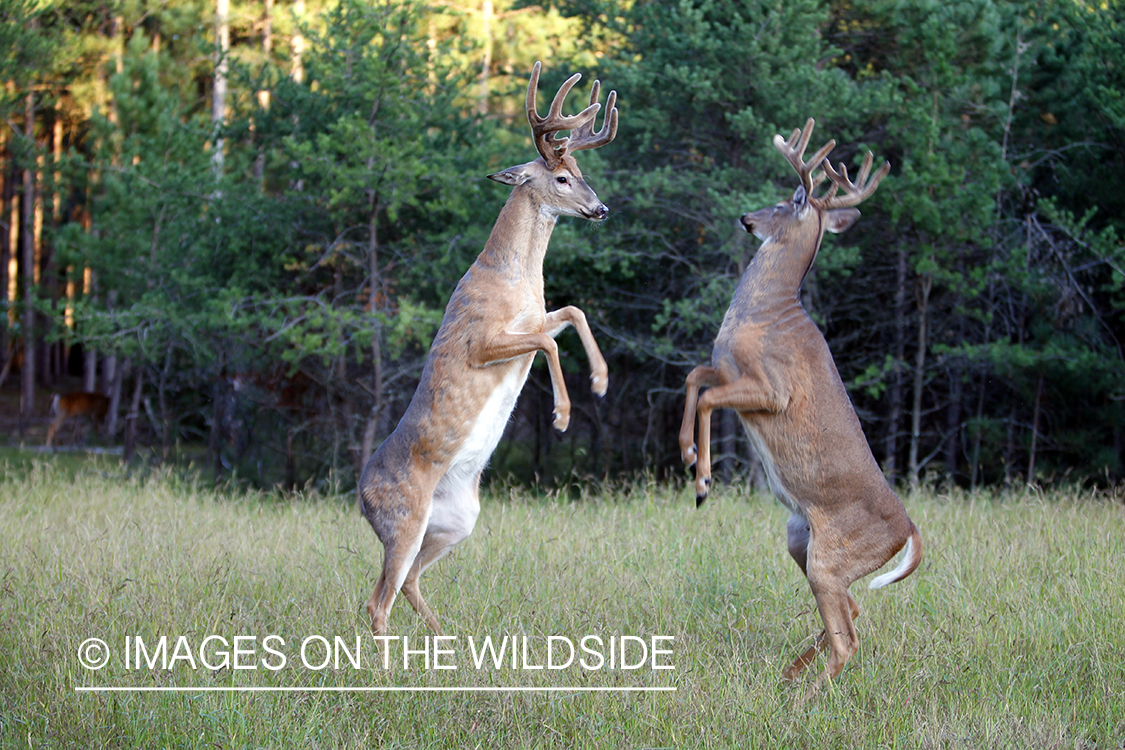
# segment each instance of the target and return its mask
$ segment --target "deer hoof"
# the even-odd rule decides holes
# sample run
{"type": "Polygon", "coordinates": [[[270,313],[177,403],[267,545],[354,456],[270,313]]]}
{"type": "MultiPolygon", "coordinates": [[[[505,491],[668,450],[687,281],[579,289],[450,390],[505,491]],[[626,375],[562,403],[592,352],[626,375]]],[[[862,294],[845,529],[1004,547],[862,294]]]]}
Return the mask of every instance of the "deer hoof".
{"type": "Polygon", "coordinates": [[[608,376],[604,374],[593,374],[591,377],[593,394],[594,393],[599,396],[603,396],[606,394],[608,387],[608,376]]]}
{"type": "Polygon", "coordinates": [[[701,506],[708,496],[711,483],[711,478],[707,478],[697,479],[696,485],[697,489],[696,504],[697,508],[701,506]]]}
{"type": "Polygon", "coordinates": [[[385,635],[387,630],[387,619],[385,615],[381,615],[375,607],[369,603],[367,607],[373,635],[377,637],[385,635]]]}

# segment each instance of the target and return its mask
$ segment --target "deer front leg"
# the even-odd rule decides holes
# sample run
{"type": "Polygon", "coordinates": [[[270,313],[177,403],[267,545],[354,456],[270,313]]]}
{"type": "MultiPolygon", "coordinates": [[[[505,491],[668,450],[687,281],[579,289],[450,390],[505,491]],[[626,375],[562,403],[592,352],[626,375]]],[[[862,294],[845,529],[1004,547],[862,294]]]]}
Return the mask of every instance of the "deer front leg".
{"type": "MultiPolygon", "coordinates": [[[[711,481],[710,434],[710,419],[712,411],[719,408],[730,408],[740,412],[775,412],[780,410],[777,399],[764,389],[759,379],[744,376],[737,381],[711,388],[703,392],[696,400],[698,416],[698,453],[696,473],[697,508],[707,498],[711,481]]],[[[684,435],[681,431],[681,442],[684,435]]]]}
{"type": "Polygon", "coordinates": [[[592,391],[599,396],[604,396],[608,386],[608,368],[593,335],[583,311],[573,306],[567,306],[547,314],[544,327],[545,332],[554,339],[568,324],[573,325],[581,340],[590,364],[592,391]]]}
{"type": "Polygon", "coordinates": [[[565,432],[569,424],[570,412],[570,401],[563,377],[556,341],[545,333],[501,333],[494,337],[477,355],[475,365],[482,366],[507,361],[526,354],[542,351],[546,355],[554,396],[554,417],[553,426],[561,432],[565,432]]]}
{"type": "Polygon", "coordinates": [[[683,462],[689,468],[696,464],[697,456],[697,450],[695,440],[695,429],[696,411],[700,387],[713,387],[719,385],[720,381],[717,370],[709,366],[699,366],[692,370],[686,378],[686,398],[684,412],[679,437],[679,441],[683,462]]]}
{"type": "Polygon", "coordinates": [[[68,416],[64,411],[54,419],[49,426],[47,434],[45,446],[49,448],[51,447],[59,429],[68,416]]]}

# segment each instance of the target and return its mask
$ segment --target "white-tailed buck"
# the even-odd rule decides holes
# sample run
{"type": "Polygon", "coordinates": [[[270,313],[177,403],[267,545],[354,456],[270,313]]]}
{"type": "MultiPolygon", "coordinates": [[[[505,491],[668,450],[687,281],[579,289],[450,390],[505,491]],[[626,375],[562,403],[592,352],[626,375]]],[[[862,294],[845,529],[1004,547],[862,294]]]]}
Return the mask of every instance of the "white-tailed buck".
{"type": "Polygon", "coordinates": [[[615,92],[610,92],[602,128],[594,131],[600,85],[594,81],[589,106],[576,115],[562,116],[563,101],[581,75],[575,74],[560,87],[545,118],[537,113],[536,92],[541,65],[536,62],[527,88],[526,111],[540,158],[488,176],[513,187],[484,248],[454,290],[428,356],[416,392],[398,426],[367,461],[358,490],[362,510],[385,548],[383,570],[367,605],[374,634],[384,634],[392,605],[399,589],[434,631],[439,631],[438,621],[421,596],[418,576],[472,532],[479,512],[478,488],[481,474],[501,437],[537,352],[545,353],[554,394],[554,427],[563,432],[568,426],[571,408],[554,339],[568,324],[576,328],[590,362],[593,392],[604,396],[608,383],[607,368],[582,311],[572,306],[546,313],[542,267],[549,240],[559,215],[602,221],[609,211],[584,180],[572,153],[605,145],[615,138],[618,118],[615,92]],[[569,138],[555,138],[558,131],[569,131],[569,138]]]}
{"type": "Polygon", "coordinates": [[[815,258],[825,231],[842,232],[860,216],[854,207],[873,194],[890,167],[886,162],[869,180],[873,157],[868,151],[855,184],[849,180],[846,167],[833,169],[826,157],[836,144],[831,140],[806,162],[802,159],[815,122],[810,117],[803,130],[795,130],[788,141],[778,134],[772,142],[799,174],[801,183],[790,200],[740,217],[744,227],[763,243],[743,275],[715,340],[711,366],[696,367],[686,378],[687,399],[679,439],[684,463],[696,466],[697,505],[707,497],[711,481],[710,420],[713,409],[735,409],[765,469],[771,490],[791,512],[787,527],[789,552],[806,576],[825,627],[812,646],[784,672],[790,681],[802,672],[826,646],[831,650],[826,670],[818,681],[837,676],[859,646],[854,621],[860,608],[847,590],[853,582],[881,567],[905,547],[901,565],[870,582],[872,589],[906,578],[919,564],[922,556],[921,536],[874,459],[823,335],[800,304],[799,289],[815,258]],[[819,197],[813,192],[827,176],[831,186],[819,197]],[[693,438],[698,415],[698,452],[693,438]]]}
{"type": "Polygon", "coordinates": [[[46,440],[46,447],[51,447],[59,429],[68,418],[79,416],[89,416],[94,423],[95,428],[99,429],[107,413],[111,400],[106,396],[97,393],[85,392],[72,392],[64,394],[55,394],[52,399],[51,410],[55,417],[49,425],[46,440]]]}

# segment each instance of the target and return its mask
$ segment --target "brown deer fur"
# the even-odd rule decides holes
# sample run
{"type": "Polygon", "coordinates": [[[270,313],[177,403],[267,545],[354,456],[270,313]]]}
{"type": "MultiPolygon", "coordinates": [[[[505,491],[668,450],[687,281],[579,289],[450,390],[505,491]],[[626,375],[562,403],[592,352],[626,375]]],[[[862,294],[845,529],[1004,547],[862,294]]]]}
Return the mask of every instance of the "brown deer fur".
{"type": "Polygon", "coordinates": [[[488,176],[513,188],[484,248],[454,290],[413,398],[399,425],[368,460],[358,487],[362,510],[385,548],[384,567],[367,605],[373,633],[385,634],[389,613],[399,589],[435,633],[440,625],[419,591],[419,575],[472,532],[479,512],[478,485],[483,471],[504,430],[537,351],[546,354],[554,395],[554,426],[562,432],[569,425],[570,405],[554,338],[569,324],[577,330],[591,365],[593,392],[604,396],[608,382],[607,367],[581,310],[570,306],[548,313],[545,308],[542,263],[558,216],[574,216],[597,221],[606,218],[608,211],[585,181],[571,153],[609,143],[617,131],[616,94],[611,91],[602,130],[592,131],[598,108],[599,83],[593,85],[590,105],[576,116],[561,116],[562,102],[580,75],[573,75],[558,92],[545,119],[539,116],[535,104],[540,64],[536,63],[528,86],[527,111],[540,158],[488,176]],[[554,138],[558,130],[570,130],[570,138],[554,138]]]}
{"type": "Polygon", "coordinates": [[[792,680],[827,646],[831,651],[825,672],[818,681],[837,676],[859,645],[854,623],[860,608],[847,590],[853,582],[881,567],[905,546],[904,560],[895,570],[872,581],[872,589],[902,579],[918,567],[922,553],[921,537],[874,459],[824,338],[799,301],[799,288],[815,258],[825,231],[841,232],[860,216],[853,207],[871,195],[890,166],[886,164],[867,182],[873,156],[868,152],[856,185],[848,180],[846,167],[836,171],[825,158],[835,144],[832,140],[806,163],[802,159],[814,124],[812,118],[787,141],[775,135],[774,143],[795,168],[803,181],[791,199],[743,216],[740,222],[763,242],[740,281],[714,343],[711,366],[696,367],[686,379],[687,398],[679,440],[685,464],[696,466],[697,505],[705,499],[710,489],[710,415],[715,408],[735,409],[764,467],[772,492],[792,513],[787,525],[789,552],[808,579],[825,627],[814,644],[784,672],[792,680]],[[812,194],[826,175],[832,182],[828,192],[817,198],[812,194]],[[814,178],[812,172],[823,163],[824,172],[814,178]],[[698,416],[698,451],[693,438],[698,416]]]}
{"type": "Polygon", "coordinates": [[[62,425],[68,418],[85,415],[90,417],[98,430],[107,413],[111,401],[108,397],[97,393],[85,392],[72,392],[64,394],[55,394],[52,399],[51,410],[55,417],[49,425],[45,443],[46,447],[51,447],[58,432],[62,425]]]}

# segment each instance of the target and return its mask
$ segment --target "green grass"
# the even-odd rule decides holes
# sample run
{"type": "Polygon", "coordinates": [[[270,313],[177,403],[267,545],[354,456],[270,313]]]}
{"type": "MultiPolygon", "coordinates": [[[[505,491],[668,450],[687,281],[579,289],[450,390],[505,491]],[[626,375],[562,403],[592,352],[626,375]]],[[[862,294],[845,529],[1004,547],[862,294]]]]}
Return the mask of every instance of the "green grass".
{"type": "MultiPolygon", "coordinates": [[[[382,549],[350,498],[225,495],[168,475],[126,480],[111,460],[71,473],[42,462],[0,478],[0,747],[172,748],[687,747],[1122,748],[1125,744],[1125,652],[1119,632],[1125,619],[1125,506],[1077,492],[1000,498],[935,495],[910,497],[906,503],[926,542],[926,560],[910,579],[874,593],[857,584],[861,649],[838,680],[811,696],[810,679],[783,685],[779,673],[820,628],[807,585],[784,550],[784,511],[769,498],[720,487],[700,511],[687,490],[640,484],[571,501],[535,499],[516,489],[486,495],[475,535],[423,577],[423,590],[450,637],[458,670],[383,667],[369,638],[363,605],[379,571],[382,549]],[[466,641],[487,636],[529,636],[531,663],[541,663],[546,636],[673,636],[671,670],[474,669],[466,641]],[[89,693],[75,688],[89,686],[462,686],[676,687],[666,693],[324,693],[89,693]],[[124,639],[139,636],[152,645],[160,635],[183,636],[198,656],[208,635],[256,637],[255,669],[193,669],[182,659],[169,670],[124,668],[124,639]],[[298,644],[311,635],[362,640],[363,667],[316,670],[299,663],[298,644]],[[112,661],[99,672],[81,667],[78,644],[93,636],[109,643],[112,661]],[[283,637],[288,664],[277,671],[262,667],[266,635],[283,637]]],[[[420,643],[429,633],[401,597],[391,617],[391,631],[420,643]]]]}

